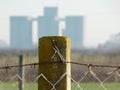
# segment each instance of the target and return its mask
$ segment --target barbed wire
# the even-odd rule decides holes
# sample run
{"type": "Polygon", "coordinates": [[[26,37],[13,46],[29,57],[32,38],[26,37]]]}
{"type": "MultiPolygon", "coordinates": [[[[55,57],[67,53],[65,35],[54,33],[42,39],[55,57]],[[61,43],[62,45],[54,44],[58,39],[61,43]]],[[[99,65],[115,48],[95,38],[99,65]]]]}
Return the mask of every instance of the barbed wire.
{"type": "Polygon", "coordinates": [[[64,62],[58,61],[55,61],[51,62],[47,62],[33,63],[26,64],[18,65],[8,65],[8,64],[4,66],[1,66],[0,69],[9,69],[19,67],[23,66],[21,67],[27,66],[36,67],[38,65],[53,64],[67,64],[68,63],[78,65],[87,66],[88,68],[91,67],[104,67],[115,68],[120,69],[120,66],[118,65],[105,65],[91,64],[87,63],[89,64],[85,63],[75,62],[69,62],[67,61],[63,63],[64,62]]]}
{"type": "MultiPolygon", "coordinates": [[[[119,66],[102,65],[97,65],[91,64],[93,65],[89,64],[82,63],[76,62],[66,62],[67,65],[67,63],[83,66],[89,67],[88,68],[85,72],[81,79],[78,81],[77,81],[66,72],[61,75],[58,80],[55,80],[57,81],[53,83],[42,73],[41,73],[34,79],[33,83],[39,82],[38,81],[39,78],[43,78],[45,80],[52,86],[50,90],[57,90],[56,87],[57,84],[66,76],[71,79],[71,81],[77,85],[76,87],[77,89],[75,90],[85,90],[84,87],[81,86],[81,82],[87,77],[87,75],[91,74],[98,83],[99,81],[99,87],[103,88],[103,90],[110,90],[106,88],[104,83],[109,79],[115,74],[119,77],[120,77],[120,73],[118,72],[119,68],[119,66]],[[96,67],[106,67],[115,68],[115,69],[108,73],[107,73],[109,76],[103,80],[102,80],[97,76],[96,75],[96,74],[92,68],[93,66],[93,68],[96,67]]],[[[55,63],[60,64],[65,64],[65,63],[61,62],[43,62],[41,63],[33,63],[20,65],[10,66],[7,65],[7,69],[22,66],[29,66],[34,67],[32,66],[36,67],[36,65],[52,64],[57,64],[55,63]]],[[[7,82],[11,82],[15,80],[16,79],[18,79],[22,81],[22,77],[21,79],[20,75],[16,74],[7,82]]],[[[0,67],[0,69],[6,69],[6,65],[5,67],[0,67]]],[[[3,83],[2,81],[1,83],[3,83]]]]}

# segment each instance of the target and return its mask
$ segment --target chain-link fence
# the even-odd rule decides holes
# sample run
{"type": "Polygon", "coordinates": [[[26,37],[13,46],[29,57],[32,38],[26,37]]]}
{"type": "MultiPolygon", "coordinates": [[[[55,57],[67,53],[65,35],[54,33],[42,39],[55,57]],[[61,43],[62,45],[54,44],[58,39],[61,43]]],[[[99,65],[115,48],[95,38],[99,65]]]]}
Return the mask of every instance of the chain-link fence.
{"type": "MultiPolygon", "coordinates": [[[[54,83],[53,83],[43,74],[42,73],[38,75],[38,65],[51,64],[57,63],[59,62],[48,63],[50,62],[40,63],[36,62],[39,61],[36,59],[35,61],[34,59],[30,60],[31,58],[31,57],[26,60],[29,61],[21,65],[20,66],[17,60],[17,56],[13,61],[9,61],[8,60],[9,64],[4,66],[4,65],[6,62],[6,60],[1,60],[0,75],[0,90],[20,90],[20,81],[24,81],[22,82],[24,89],[22,90],[38,90],[38,80],[39,78],[43,78],[51,87],[51,89],[49,90],[56,90],[56,87],[59,82],[66,76],[71,79],[72,83],[71,88],[71,90],[119,90],[120,88],[120,83],[119,85],[120,79],[120,70],[119,72],[120,66],[115,66],[111,64],[112,65],[89,64],[77,62],[67,62],[65,63],[70,63],[72,68],[72,72],[71,70],[72,75],[69,75],[67,72],[60,76],[58,80],[54,83]],[[20,76],[19,69],[22,66],[24,69],[24,76],[22,77],[20,76]]],[[[59,64],[61,64],[60,62],[59,64]]]]}

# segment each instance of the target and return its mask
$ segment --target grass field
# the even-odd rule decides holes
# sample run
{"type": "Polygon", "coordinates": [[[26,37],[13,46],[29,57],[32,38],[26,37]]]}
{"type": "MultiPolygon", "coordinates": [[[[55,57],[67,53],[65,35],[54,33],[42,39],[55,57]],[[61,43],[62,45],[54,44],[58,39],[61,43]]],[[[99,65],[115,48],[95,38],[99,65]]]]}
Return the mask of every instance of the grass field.
{"type": "MultiPolygon", "coordinates": [[[[83,90],[106,90],[102,87],[101,87],[100,83],[81,83],[80,85],[83,90]]],[[[104,86],[106,89],[107,90],[120,90],[120,83],[105,83],[104,86]]],[[[72,90],[82,90],[76,86],[78,85],[72,84],[72,90]]]]}
{"type": "MultiPolygon", "coordinates": [[[[105,64],[120,65],[120,55],[116,57],[115,56],[111,58],[110,56],[93,56],[95,57],[89,56],[85,56],[81,58],[79,57],[78,57],[75,58],[74,56],[72,60],[76,61],[76,62],[80,60],[84,63],[89,63],[87,62],[94,64],[94,63],[97,64],[105,64]]],[[[72,85],[71,90],[120,90],[120,83],[106,83],[105,81],[104,86],[104,87],[101,87],[100,83],[80,83],[80,87],[83,89],[78,88],[78,86],[76,84],[72,83],[72,85]],[[104,89],[105,86],[106,89],[104,89]]],[[[18,57],[14,57],[14,59],[12,56],[11,60],[9,57],[1,57],[1,61],[0,66],[2,66],[6,65],[7,62],[8,64],[9,65],[18,65],[18,57]]],[[[6,83],[0,82],[0,90],[19,90],[18,87],[18,83],[6,83]]],[[[95,68],[96,71],[100,71],[99,72],[95,72],[101,80],[101,78],[107,78],[103,75],[106,75],[106,73],[113,71],[109,68],[95,68]],[[101,73],[102,72],[104,73],[101,73]]],[[[27,67],[26,70],[28,76],[27,77],[29,82],[32,79],[36,78],[31,75],[33,75],[37,72],[33,72],[34,71],[38,69],[34,68],[31,68],[31,66],[29,67],[27,67]],[[32,70],[32,73],[29,72],[31,72],[32,70]]],[[[73,68],[72,69],[74,73],[73,74],[77,76],[79,76],[81,76],[76,74],[80,74],[80,72],[81,69],[81,72],[83,69],[83,72],[82,72],[81,73],[83,73],[84,73],[86,69],[82,68],[80,67],[82,66],[73,65],[73,68]]],[[[36,83],[26,83],[25,85],[25,89],[23,90],[38,90],[37,85],[36,83]]],[[[25,63],[34,63],[38,62],[38,57],[25,57],[25,63]]],[[[1,71],[1,78],[4,79],[5,77],[5,79],[9,76],[6,76],[6,74],[5,70],[1,71]]],[[[18,71],[13,69],[11,70],[9,70],[9,74],[15,73],[18,71]]],[[[88,75],[85,79],[89,81],[90,81],[88,75]]],[[[77,77],[76,79],[80,79],[81,78],[77,77]]],[[[115,77],[112,77],[109,79],[113,78],[115,77]]],[[[118,78],[119,80],[119,77],[118,78]]]]}
{"type": "MultiPolygon", "coordinates": [[[[83,90],[81,89],[86,90],[106,90],[104,89],[100,86],[100,83],[81,83],[80,85],[82,89],[78,88],[76,84],[72,83],[72,89],[70,90],[83,90]]],[[[1,82],[0,86],[0,90],[18,90],[18,84],[16,83],[6,83],[2,84],[1,82]]],[[[120,90],[120,83],[105,83],[104,86],[106,89],[107,90],[120,90]]],[[[37,85],[38,84],[33,83],[35,84],[32,83],[28,83],[30,84],[25,84],[25,89],[23,90],[38,90],[37,85]]]]}

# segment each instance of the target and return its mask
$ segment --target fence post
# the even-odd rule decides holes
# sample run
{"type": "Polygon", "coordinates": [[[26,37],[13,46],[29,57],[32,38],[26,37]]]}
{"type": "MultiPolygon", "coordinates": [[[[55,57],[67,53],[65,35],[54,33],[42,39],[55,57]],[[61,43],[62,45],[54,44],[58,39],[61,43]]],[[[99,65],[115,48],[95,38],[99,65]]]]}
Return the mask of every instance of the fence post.
{"type": "Polygon", "coordinates": [[[19,77],[20,75],[21,79],[19,79],[19,88],[18,86],[19,90],[24,90],[24,67],[22,66],[24,63],[23,59],[23,55],[20,55],[19,58],[19,66],[20,64],[19,71],[19,77]]]}
{"type": "Polygon", "coordinates": [[[70,61],[71,54],[70,43],[70,39],[66,37],[54,36],[50,36],[52,37],[44,37],[40,39],[39,40],[39,63],[48,62],[50,63],[44,64],[39,64],[38,74],[42,76],[41,77],[38,80],[38,90],[71,90],[71,77],[70,79],[71,73],[71,68],[70,64],[65,63],[63,62],[64,60],[66,61],[70,61]],[[57,54],[58,50],[60,52],[58,53],[62,55],[59,55],[57,54]],[[59,63],[54,63],[54,64],[51,62],[61,62],[59,63]],[[47,79],[48,80],[45,80],[45,76],[47,79]],[[67,76],[68,74],[69,76],[69,77],[67,76]],[[43,76],[41,75],[45,75],[43,76]],[[62,60],[61,59],[62,57],[62,60]],[[53,64],[50,64],[51,63],[53,64]]]}

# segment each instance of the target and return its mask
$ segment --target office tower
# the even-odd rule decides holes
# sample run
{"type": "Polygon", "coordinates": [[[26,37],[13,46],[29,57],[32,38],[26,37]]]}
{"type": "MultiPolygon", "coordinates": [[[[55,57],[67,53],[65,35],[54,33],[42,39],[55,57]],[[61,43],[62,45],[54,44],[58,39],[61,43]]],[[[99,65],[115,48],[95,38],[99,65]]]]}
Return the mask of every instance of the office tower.
{"type": "Polygon", "coordinates": [[[44,10],[44,16],[47,17],[56,17],[58,12],[56,11],[58,11],[57,7],[45,7],[44,10]]]}
{"type": "Polygon", "coordinates": [[[40,38],[44,36],[57,36],[58,35],[58,31],[59,23],[56,19],[57,13],[57,8],[55,7],[48,7],[44,8],[44,16],[39,16],[38,19],[38,38],[40,38]]]}
{"type": "Polygon", "coordinates": [[[83,46],[83,16],[67,16],[65,20],[66,22],[66,30],[64,31],[64,35],[70,37],[71,39],[71,44],[72,48],[82,48],[83,46]]]}
{"type": "Polygon", "coordinates": [[[23,16],[11,16],[10,19],[10,44],[11,48],[18,49],[27,49],[32,47],[32,21],[27,18],[29,17],[23,16]]]}

